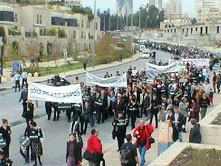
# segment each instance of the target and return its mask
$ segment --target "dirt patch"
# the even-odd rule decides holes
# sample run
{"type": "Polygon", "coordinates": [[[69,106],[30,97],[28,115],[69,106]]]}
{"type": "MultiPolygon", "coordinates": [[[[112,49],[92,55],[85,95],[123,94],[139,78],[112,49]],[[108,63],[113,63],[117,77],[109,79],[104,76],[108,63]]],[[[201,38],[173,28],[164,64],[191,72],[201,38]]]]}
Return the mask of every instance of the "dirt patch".
{"type": "Polygon", "coordinates": [[[221,151],[217,151],[214,149],[204,150],[200,150],[188,148],[178,156],[176,160],[175,160],[169,165],[172,166],[221,166],[221,151]]]}
{"type": "MultiPolygon", "coordinates": [[[[217,117],[212,123],[212,124],[217,125],[221,125],[221,112],[217,117]]],[[[221,165],[221,164],[220,163],[220,165],[221,165]]]]}

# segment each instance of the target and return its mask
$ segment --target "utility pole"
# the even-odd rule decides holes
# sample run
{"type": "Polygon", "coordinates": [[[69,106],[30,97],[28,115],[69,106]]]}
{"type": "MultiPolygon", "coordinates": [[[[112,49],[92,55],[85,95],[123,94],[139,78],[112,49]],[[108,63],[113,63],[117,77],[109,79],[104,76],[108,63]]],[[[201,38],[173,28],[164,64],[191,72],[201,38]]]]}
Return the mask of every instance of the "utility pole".
{"type": "Polygon", "coordinates": [[[94,22],[93,37],[93,45],[92,60],[92,66],[94,70],[95,64],[95,53],[96,49],[95,51],[96,45],[95,35],[96,27],[96,0],[94,0],[94,22]]]}
{"type": "Polygon", "coordinates": [[[140,7],[139,14],[139,31],[141,31],[141,9],[140,7]]]}
{"type": "Polygon", "coordinates": [[[2,82],[3,70],[3,65],[4,61],[3,63],[4,52],[5,38],[5,32],[3,32],[2,35],[1,48],[1,62],[0,60],[1,64],[0,67],[1,67],[0,74],[0,84],[2,82]]]}
{"type": "Polygon", "coordinates": [[[119,27],[118,22],[118,12],[117,15],[117,30],[119,29],[118,25],[119,27]]]}
{"type": "Polygon", "coordinates": [[[131,60],[133,55],[134,54],[133,41],[133,10],[132,8],[131,22],[131,60]]]}
{"type": "Polygon", "coordinates": [[[109,12],[109,31],[111,31],[111,14],[109,12]]]}
{"type": "Polygon", "coordinates": [[[104,25],[103,30],[105,33],[106,30],[106,28],[105,25],[106,27],[105,22],[105,18],[106,12],[104,12],[104,25]]]}

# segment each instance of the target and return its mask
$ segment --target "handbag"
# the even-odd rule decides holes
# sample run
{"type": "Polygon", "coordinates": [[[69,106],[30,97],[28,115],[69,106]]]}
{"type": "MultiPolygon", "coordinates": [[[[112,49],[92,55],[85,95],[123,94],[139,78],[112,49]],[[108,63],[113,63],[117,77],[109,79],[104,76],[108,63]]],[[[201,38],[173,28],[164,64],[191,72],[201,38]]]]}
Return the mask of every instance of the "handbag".
{"type": "Polygon", "coordinates": [[[84,159],[89,161],[96,162],[97,161],[96,158],[96,154],[92,152],[90,152],[86,150],[83,155],[83,157],[84,159]]]}
{"type": "Polygon", "coordinates": [[[150,145],[152,144],[155,143],[155,140],[151,135],[147,126],[147,130],[150,136],[149,146],[150,145]]]}

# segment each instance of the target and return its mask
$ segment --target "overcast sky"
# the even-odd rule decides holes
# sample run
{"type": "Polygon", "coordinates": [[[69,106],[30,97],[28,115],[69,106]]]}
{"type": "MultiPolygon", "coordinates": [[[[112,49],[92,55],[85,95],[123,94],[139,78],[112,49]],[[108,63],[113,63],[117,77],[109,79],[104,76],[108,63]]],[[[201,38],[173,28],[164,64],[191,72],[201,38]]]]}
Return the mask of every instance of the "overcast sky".
{"type": "MultiPolygon", "coordinates": [[[[111,11],[111,13],[115,13],[116,4],[116,0],[97,0],[97,8],[101,9],[101,11],[103,10],[107,10],[109,7],[111,11]]],[[[194,0],[182,0],[183,4],[183,13],[187,13],[190,16],[194,16],[194,6],[195,8],[194,0]]],[[[148,3],[148,0],[134,0],[134,11],[135,13],[138,9],[140,7],[148,3]]],[[[84,7],[89,7],[93,8],[94,0],[82,0],[82,3],[84,7]]],[[[163,3],[167,2],[169,0],[163,0],[163,3]]]]}

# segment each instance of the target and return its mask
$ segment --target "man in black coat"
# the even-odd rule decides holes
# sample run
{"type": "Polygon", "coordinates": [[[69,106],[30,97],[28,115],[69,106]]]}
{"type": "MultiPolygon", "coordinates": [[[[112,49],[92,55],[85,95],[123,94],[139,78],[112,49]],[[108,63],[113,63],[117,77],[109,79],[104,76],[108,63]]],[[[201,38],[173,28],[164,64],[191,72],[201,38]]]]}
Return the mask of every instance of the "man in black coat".
{"type": "Polygon", "coordinates": [[[128,119],[125,118],[122,112],[119,112],[118,114],[118,118],[115,118],[112,124],[114,127],[112,135],[113,133],[113,138],[114,140],[116,136],[117,137],[118,145],[118,150],[119,152],[122,145],[123,143],[124,145],[124,140],[126,136],[126,131],[128,124],[128,119]]]}
{"type": "Polygon", "coordinates": [[[201,139],[200,126],[197,122],[196,119],[192,119],[191,122],[192,126],[193,126],[190,131],[189,140],[190,143],[201,143],[201,139]]]}
{"type": "Polygon", "coordinates": [[[184,117],[180,112],[179,107],[174,107],[174,112],[171,117],[171,120],[173,131],[172,137],[174,142],[175,142],[179,139],[180,142],[182,142],[182,125],[184,125],[184,117]]]}
{"type": "Polygon", "coordinates": [[[161,102],[157,99],[157,95],[155,94],[153,94],[153,99],[152,97],[151,103],[150,114],[151,112],[150,119],[150,124],[152,124],[153,116],[155,116],[155,121],[156,123],[155,126],[156,124],[155,128],[158,128],[158,115],[159,109],[161,106],[161,102]]]}
{"type": "Polygon", "coordinates": [[[27,110],[27,105],[28,91],[26,86],[23,91],[22,90],[21,95],[19,101],[20,103],[22,101],[23,108],[23,112],[22,117],[26,118],[25,117],[25,113],[27,110]]]}

